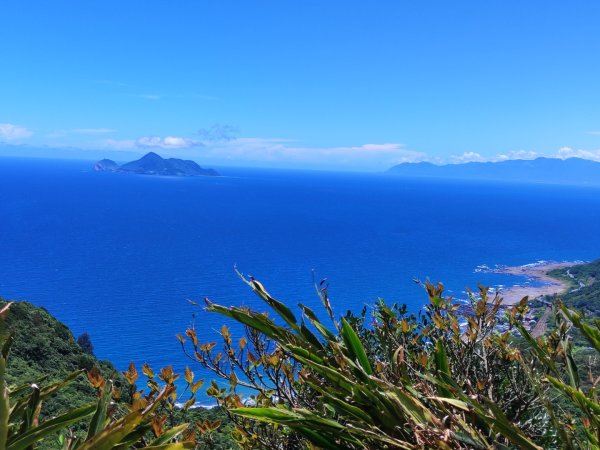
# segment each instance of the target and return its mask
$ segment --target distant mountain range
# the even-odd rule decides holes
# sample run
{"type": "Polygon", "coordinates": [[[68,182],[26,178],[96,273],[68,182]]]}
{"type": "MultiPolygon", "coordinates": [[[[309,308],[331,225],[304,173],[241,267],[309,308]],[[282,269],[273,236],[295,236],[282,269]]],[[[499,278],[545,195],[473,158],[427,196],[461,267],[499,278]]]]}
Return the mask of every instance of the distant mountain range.
{"type": "Polygon", "coordinates": [[[220,175],[213,169],[205,169],[201,167],[194,161],[173,158],[165,159],[152,151],[138,160],[127,163],[120,166],[112,160],[108,159],[101,160],[95,163],[94,170],[101,172],[122,172],[151,175],[168,176],[215,176],[220,175]]]}
{"type": "Polygon", "coordinates": [[[538,158],[533,160],[513,160],[497,162],[473,162],[460,164],[435,165],[427,162],[415,163],[403,163],[392,167],[386,173],[393,175],[408,177],[452,179],[510,181],[546,183],[600,185],[600,163],[578,158],[561,159],[549,158],[538,158]]]}

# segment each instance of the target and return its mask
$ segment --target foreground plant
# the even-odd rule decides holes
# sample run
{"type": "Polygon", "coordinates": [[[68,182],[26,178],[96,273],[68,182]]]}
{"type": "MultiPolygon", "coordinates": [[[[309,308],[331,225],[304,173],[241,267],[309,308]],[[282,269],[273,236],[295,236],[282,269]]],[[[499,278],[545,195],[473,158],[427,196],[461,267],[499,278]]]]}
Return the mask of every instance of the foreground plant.
{"type": "Polygon", "coordinates": [[[194,441],[174,442],[187,429],[188,424],[157,432],[155,424],[158,416],[154,413],[172,398],[175,388],[171,382],[166,381],[163,387],[143,396],[138,392],[132,394],[132,401],[120,415],[113,400],[119,394],[112,381],[103,378],[96,369],[88,373],[89,380],[98,390],[98,401],[76,409],[69,410],[55,417],[43,420],[43,401],[82,375],[83,371],[74,372],[62,381],[42,386],[43,380],[39,380],[34,384],[15,387],[6,384],[6,367],[12,341],[12,337],[4,327],[4,317],[9,313],[10,303],[0,309],[0,450],[33,450],[42,440],[54,440],[60,433],[59,446],[65,450],[108,450],[112,449],[143,448],[155,450],[177,450],[194,448],[194,441]],[[73,425],[87,420],[86,431],[79,436],[69,429],[73,425]]]}
{"type": "MultiPolygon", "coordinates": [[[[416,448],[593,448],[597,443],[599,410],[594,387],[585,395],[573,381],[576,373],[573,367],[566,324],[547,338],[533,339],[519,320],[527,308],[527,298],[510,311],[510,324],[518,329],[530,346],[524,350],[516,345],[512,329],[499,330],[501,300],[499,296],[490,297],[486,288],[471,296],[470,311],[459,315],[457,303],[443,296],[442,285],[424,284],[429,300],[424,312],[416,316],[408,314],[405,308],[378,303],[368,324],[365,310],[359,317],[349,314],[336,321],[323,282],[316,287],[331,323],[328,328],[309,307],[299,305],[303,315],[299,319],[288,307],[271,296],[260,282],[252,278],[244,280],[278,317],[274,321],[266,314],[242,308],[220,306],[208,301],[206,310],[219,313],[244,325],[245,333],[236,346],[228,328],[222,327],[223,347],[217,350],[215,343],[199,344],[193,328],[185,331],[190,340],[180,339],[189,356],[229,383],[227,388],[214,383],[207,392],[228,410],[237,426],[236,438],[242,448],[306,448],[310,446],[327,449],[416,448]],[[574,402],[577,417],[570,416],[553,404],[558,391],[574,402]],[[576,420],[582,420],[586,431],[583,439],[577,435],[576,420]],[[569,386],[562,381],[567,372],[572,382],[569,386]],[[252,394],[246,400],[243,392],[252,394]]],[[[595,331],[563,307],[561,311],[587,338],[599,341],[595,331]]]]}
{"type": "Polygon", "coordinates": [[[564,448],[586,448],[595,449],[600,448],[600,403],[598,397],[597,388],[600,383],[600,375],[594,371],[595,364],[590,361],[586,372],[580,374],[585,367],[579,367],[573,352],[573,330],[580,334],[596,353],[596,360],[600,355],[600,319],[586,320],[581,313],[570,310],[562,301],[557,301],[554,307],[555,326],[550,334],[535,339],[519,321],[513,319],[513,323],[528,344],[527,352],[531,358],[539,362],[545,369],[545,374],[531,381],[535,388],[541,384],[547,384],[552,388],[541,395],[545,408],[556,430],[560,442],[564,448]]]}

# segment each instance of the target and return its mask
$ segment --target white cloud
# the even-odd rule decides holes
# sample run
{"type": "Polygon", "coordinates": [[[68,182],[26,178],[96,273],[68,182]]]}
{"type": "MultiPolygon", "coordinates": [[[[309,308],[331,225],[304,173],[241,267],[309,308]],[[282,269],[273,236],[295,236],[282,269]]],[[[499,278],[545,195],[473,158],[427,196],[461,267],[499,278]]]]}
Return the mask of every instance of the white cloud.
{"type": "Polygon", "coordinates": [[[118,150],[143,151],[150,149],[159,149],[173,156],[195,159],[204,164],[216,164],[244,166],[265,166],[269,167],[380,171],[401,163],[430,162],[436,164],[459,164],[473,162],[498,162],[510,160],[529,160],[541,157],[564,159],[574,157],[600,161],[600,150],[576,150],[568,147],[564,147],[552,152],[543,152],[527,150],[515,150],[492,155],[471,151],[461,154],[444,157],[434,156],[407,148],[401,143],[368,143],[360,145],[320,147],[313,147],[302,145],[293,140],[277,138],[258,138],[254,137],[219,139],[218,132],[215,140],[197,140],[185,137],[175,136],[158,137],[154,136],[120,140],[105,140],[103,146],[118,150]]]}
{"type": "Polygon", "coordinates": [[[596,161],[600,162],[600,150],[591,150],[573,149],[569,147],[561,147],[555,156],[561,159],[565,159],[573,157],[587,159],[596,161]]]}
{"type": "Polygon", "coordinates": [[[531,160],[540,157],[544,156],[544,154],[533,151],[519,150],[511,151],[497,155],[489,160],[494,161],[517,160],[531,160]]]}
{"type": "Polygon", "coordinates": [[[578,158],[586,159],[600,162],[600,150],[593,150],[573,149],[569,147],[563,147],[554,152],[540,152],[524,150],[519,150],[507,152],[491,156],[482,156],[481,154],[473,152],[467,152],[462,155],[451,155],[448,162],[455,163],[480,162],[498,162],[512,160],[531,160],[542,157],[559,159],[578,158]]]}
{"type": "Polygon", "coordinates": [[[488,160],[480,154],[476,152],[466,152],[461,155],[450,155],[450,162],[458,164],[462,163],[475,162],[483,162],[488,160]]]}
{"type": "Polygon", "coordinates": [[[202,158],[225,159],[237,164],[251,163],[256,164],[263,162],[274,166],[287,167],[346,169],[384,170],[393,165],[405,162],[417,162],[429,159],[426,154],[408,149],[404,145],[396,143],[387,143],[379,144],[371,143],[355,146],[311,147],[297,145],[292,141],[283,139],[245,138],[240,138],[231,141],[215,143],[206,147],[202,153],[202,158]]]}
{"type": "Polygon", "coordinates": [[[19,141],[23,139],[29,138],[32,134],[27,128],[8,123],[0,123],[0,141],[19,141]]]}
{"type": "Polygon", "coordinates": [[[460,155],[452,155],[446,160],[437,160],[442,163],[460,164],[472,162],[498,162],[510,160],[529,160],[544,156],[551,157],[558,157],[556,156],[548,156],[538,152],[522,150],[517,150],[490,156],[485,156],[475,152],[466,152],[460,155]]]}
{"type": "Polygon", "coordinates": [[[143,137],[136,139],[117,140],[111,139],[105,141],[105,145],[114,149],[123,150],[150,148],[155,148],[170,149],[174,150],[179,149],[185,149],[203,146],[201,142],[187,138],[182,137],[170,136],[164,138],[153,136],[155,137],[143,137]]]}
{"type": "Polygon", "coordinates": [[[198,146],[202,146],[203,144],[197,141],[191,139],[180,137],[168,136],[163,139],[159,137],[142,137],[136,141],[136,145],[140,147],[158,147],[168,149],[180,149],[194,147],[198,146]]]}

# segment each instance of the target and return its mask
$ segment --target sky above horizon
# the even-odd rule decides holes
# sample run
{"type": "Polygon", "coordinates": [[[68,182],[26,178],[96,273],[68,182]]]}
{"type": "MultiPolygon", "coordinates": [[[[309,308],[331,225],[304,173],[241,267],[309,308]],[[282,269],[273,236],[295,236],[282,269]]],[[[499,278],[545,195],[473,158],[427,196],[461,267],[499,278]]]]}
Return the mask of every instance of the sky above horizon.
{"type": "Polygon", "coordinates": [[[382,170],[404,161],[460,162],[522,158],[577,156],[600,161],[600,34],[597,30],[600,2],[588,1],[431,1],[409,2],[394,1],[212,2],[188,1],[6,1],[0,10],[0,38],[3,45],[0,75],[0,155],[126,160],[149,151],[196,160],[202,164],[348,170],[382,170]]]}

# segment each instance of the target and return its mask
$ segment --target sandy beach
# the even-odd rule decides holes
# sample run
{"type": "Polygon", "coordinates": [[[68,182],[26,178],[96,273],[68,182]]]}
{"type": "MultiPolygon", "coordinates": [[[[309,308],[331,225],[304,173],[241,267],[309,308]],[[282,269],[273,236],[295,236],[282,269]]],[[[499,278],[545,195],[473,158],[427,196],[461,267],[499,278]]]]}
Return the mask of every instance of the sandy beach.
{"type": "Polygon", "coordinates": [[[526,277],[531,280],[542,284],[539,286],[517,285],[498,289],[505,305],[511,305],[519,302],[523,297],[527,296],[532,299],[547,295],[561,294],[567,290],[569,286],[567,282],[549,276],[547,273],[553,270],[570,267],[582,262],[542,262],[523,266],[509,267],[501,267],[491,270],[492,272],[526,277]]]}

